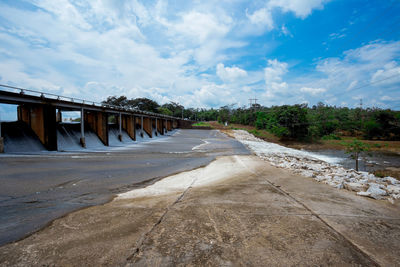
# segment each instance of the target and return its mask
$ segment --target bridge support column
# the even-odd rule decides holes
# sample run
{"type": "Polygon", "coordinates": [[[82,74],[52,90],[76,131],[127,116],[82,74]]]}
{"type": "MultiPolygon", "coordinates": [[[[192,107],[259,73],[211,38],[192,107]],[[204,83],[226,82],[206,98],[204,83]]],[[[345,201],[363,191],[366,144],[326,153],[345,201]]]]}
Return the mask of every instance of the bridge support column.
{"type": "Polygon", "coordinates": [[[172,121],[171,120],[167,120],[167,130],[170,131],[172,130],[172,121]]]}
{"type": "Polygon", "coordinates": [[[82,107],[81,112],[81,120],[80,124],[81,128],[81,132],[80,143],[83,148],[86,148],[85,136],[84,131],[84,125],[85,121],[84,110],[82,107]]]}
{"type": "Polygon", "coordinates": [[[52,106],[46,105],[36,105],[32,106],[20,105],[18,108],[18,120],[22,121],[26,123],[30,126],[33,131],[38,137],[41,142],[48,150],[53,151],[57,150],[57,133],[56,112],[56,108],[52,106]]]}
{"type": "Polygon", "coordinates": [[[57,112],[56,122],[62,122],[62,114],[60,108],[57,112]]]}
{"type": "Polygon", "coordinates": [[[90,111],[92,112],[87,112],[85,117],[85,121],[97,135],[104,145],[108,146],[109,144],[109,136],[108,129],[109,131],[108,124],[108,115],[107,113],[99,112],[94,112],[90,111]]]}
{"type": "Polygon", "coordinates": [[[122,123],[122,129],[124,129],[132,140],[136,140],[136,134],[135,136],[136,130],[136,126],[135,124],[136,120],[134,116],[128,115],[122,115],[121,119],[122,123]]]}
{"type": "Polygon", "coordinates": [[[157,123],[157,118],[153,119],[152,120],[152,129],[155,129],[155,136],[158,136],[157,123]]]}
{"type": "Polygon", "coordinates": [[[118,121],[119,127],[119,133],[118,137],[119,141],[123,142],[122,141],[122,119],[121,115],[122,117],[121,113],[119,113],[119,117],[118,121]]]}
{"type": "Polygon", "coordinates": [[[144,117],[143,120],[143,127],[144,131],[148,134],[151,139],[152,137],[152,119],[148,117],[144,117]]]}
{"type": "Polygon", "coordinates": [[[143,139],[144,135],[144,131],[143,128],[144,130],[143,123],[143,119],[144,119],[142,115],[141,117],[141,133],[140,134],[143,139]]]}
{"type": "Polygon", "coordinates": [[[123,115],[122,118],[122,127],[127,133],[132,140],[136,140],[135,129],[136,131],[135,122],[135,117],[130,115],[123,115]]]}
{"type": "Polygon", "coordinates": [[[164,135],[164,133],[162,125],[162,120],[158,119],[156,119],[156,127],[158,132],[162,135],[164,135]]]}

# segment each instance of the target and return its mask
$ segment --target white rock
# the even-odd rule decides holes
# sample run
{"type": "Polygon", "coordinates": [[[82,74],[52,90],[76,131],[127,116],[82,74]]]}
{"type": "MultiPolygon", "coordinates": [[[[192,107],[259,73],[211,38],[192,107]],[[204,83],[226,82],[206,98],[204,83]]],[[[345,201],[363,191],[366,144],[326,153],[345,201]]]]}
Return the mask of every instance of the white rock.
{"type": "Polygon", "coordinates": [[[392,177],[389,176],[382,179],[382,180],[386,182],[390,182],[392,185],[399,184],[400,184],[400,181],[392,177]]]}
{"type": "Polygon", "coordinates": [[[369,186],[368,190],[365,192],[358,192],[357,194],[359,195],[371,197],[376,199],[380,199],[384,196],[387,196],[388,194],[386,190],[382,189],[383,186],[379,184],[374,183],[370,183],[369,186]]]}
{"type": "Polygon", "coordinates": [[[400,186],[394,185],[387,185],[387,191],[391,194],[400,194],[400,186]]]}
{"type": "Polygon", "coordinates": [[[344,186],[347,190],[358,192],[363,191],[366,189],[366,186],[363,184],[355,182],[351,182],[349,183],[345,183],[344,186]]]}
{"type": "Polygon", "coordinates": [[[250,149],[258,156],[272,165],[280,168],[289,169],[296,173],[300,174],[307,177],[311,177],[320,182],[325,183],[337,188],[345,188],[352,191],[356,191],[358,195],[367,196],[375,198],[383,198],[387,196],[395,199],[400,198],[400,193],[398,187],[400,187],[400,182],[392,177],[379,178],[370,173],[361,171],[357,172],[352,169],[349,170],[335,164],[336,158],[331,158],[305,151],[288,148],[280,145],[264,141],[243,130],[235,130],[234,135],[236,139],[245,145],[250,149]],[[363,192],[367,187],[368,191],[363,192]]]}

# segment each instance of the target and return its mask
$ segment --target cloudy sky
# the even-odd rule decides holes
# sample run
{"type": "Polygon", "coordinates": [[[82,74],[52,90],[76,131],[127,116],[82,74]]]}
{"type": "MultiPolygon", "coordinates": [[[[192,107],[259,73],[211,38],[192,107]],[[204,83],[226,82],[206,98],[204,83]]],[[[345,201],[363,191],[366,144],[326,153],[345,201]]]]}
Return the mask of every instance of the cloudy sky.
{"type": "Polygon", "coordinates": [[[266,106],[301,103],[315,104],[322,100],[325,104],[355,107],[361,97],[365,106],[400,109],[400,2],[396,0],[269,0],[264,1],[224,0],[213,1],[121,0],[2,0],[0,4],[0,83],[53,93],[100,101],[111,95],[125,95],[130,98],[147,97],[162,103],[171,101],[178,102],[188,107],[218,107],[229,104],[247,105],[249,98],[257,97],[259,103],[266,106]]]}

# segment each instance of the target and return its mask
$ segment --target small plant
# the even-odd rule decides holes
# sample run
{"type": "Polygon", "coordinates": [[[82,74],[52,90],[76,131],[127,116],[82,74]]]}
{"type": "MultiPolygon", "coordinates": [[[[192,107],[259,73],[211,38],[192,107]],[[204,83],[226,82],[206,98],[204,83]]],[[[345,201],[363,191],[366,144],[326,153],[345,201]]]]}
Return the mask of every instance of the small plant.
{"type": "Polygon", "coordinates": [[[356,167],[356,171],[358,171],[358,161],[360,154],[364,152],[368,152],[370,150],[370,146],[367,144],[357,139],[354,139],[352,142],[348,143],[344,143],[344,144],[346,147],[346,153],[350,154],[351,158],[353,158],[355,161],[356,167]]]}
{"type": "Polygon", "coordinates": [[[255,130],[249,130],[250,133],[256,136],[260,134],[259,133],[258,131],[254,129],[255,130]]]}
{"type": "Polygon", "coordinates": [[[375,172],[374,173],[374,174],[376,177],[383,178],[385,177],[385,174],[381,172],[377,171],[375,172]]]}
{"type": "Polygon", "coordinates": [[[332,133],[331,134],[323,136],[322,139],[323,140],[341,140],[341,137],[338,136],[332,133]]]}

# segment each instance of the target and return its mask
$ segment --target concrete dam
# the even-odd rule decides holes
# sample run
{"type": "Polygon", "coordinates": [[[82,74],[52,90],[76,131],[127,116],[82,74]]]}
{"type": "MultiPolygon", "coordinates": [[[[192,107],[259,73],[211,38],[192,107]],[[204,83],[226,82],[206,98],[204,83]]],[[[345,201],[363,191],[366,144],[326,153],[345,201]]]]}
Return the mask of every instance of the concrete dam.
{"type": "Polygon", "coordinates": [[[192,122],[175,117],[119,106],[115,106],[102,103],[90,102],[86,100],[72,98],[9,86],[1,85],[5,90],[0,90],[0,103],[17,105],[17,122],[2,122],[0,128],[0,152],[40,151],[44,150],[55,151],[65,151],[100,148],[106,146],[119,146],[146,139],[162,136],[176,128],[189,128],[192,122]],[[62,112],[79,112],[80,116],[78,122],[72,123],[63,122],[62,112]]]}

